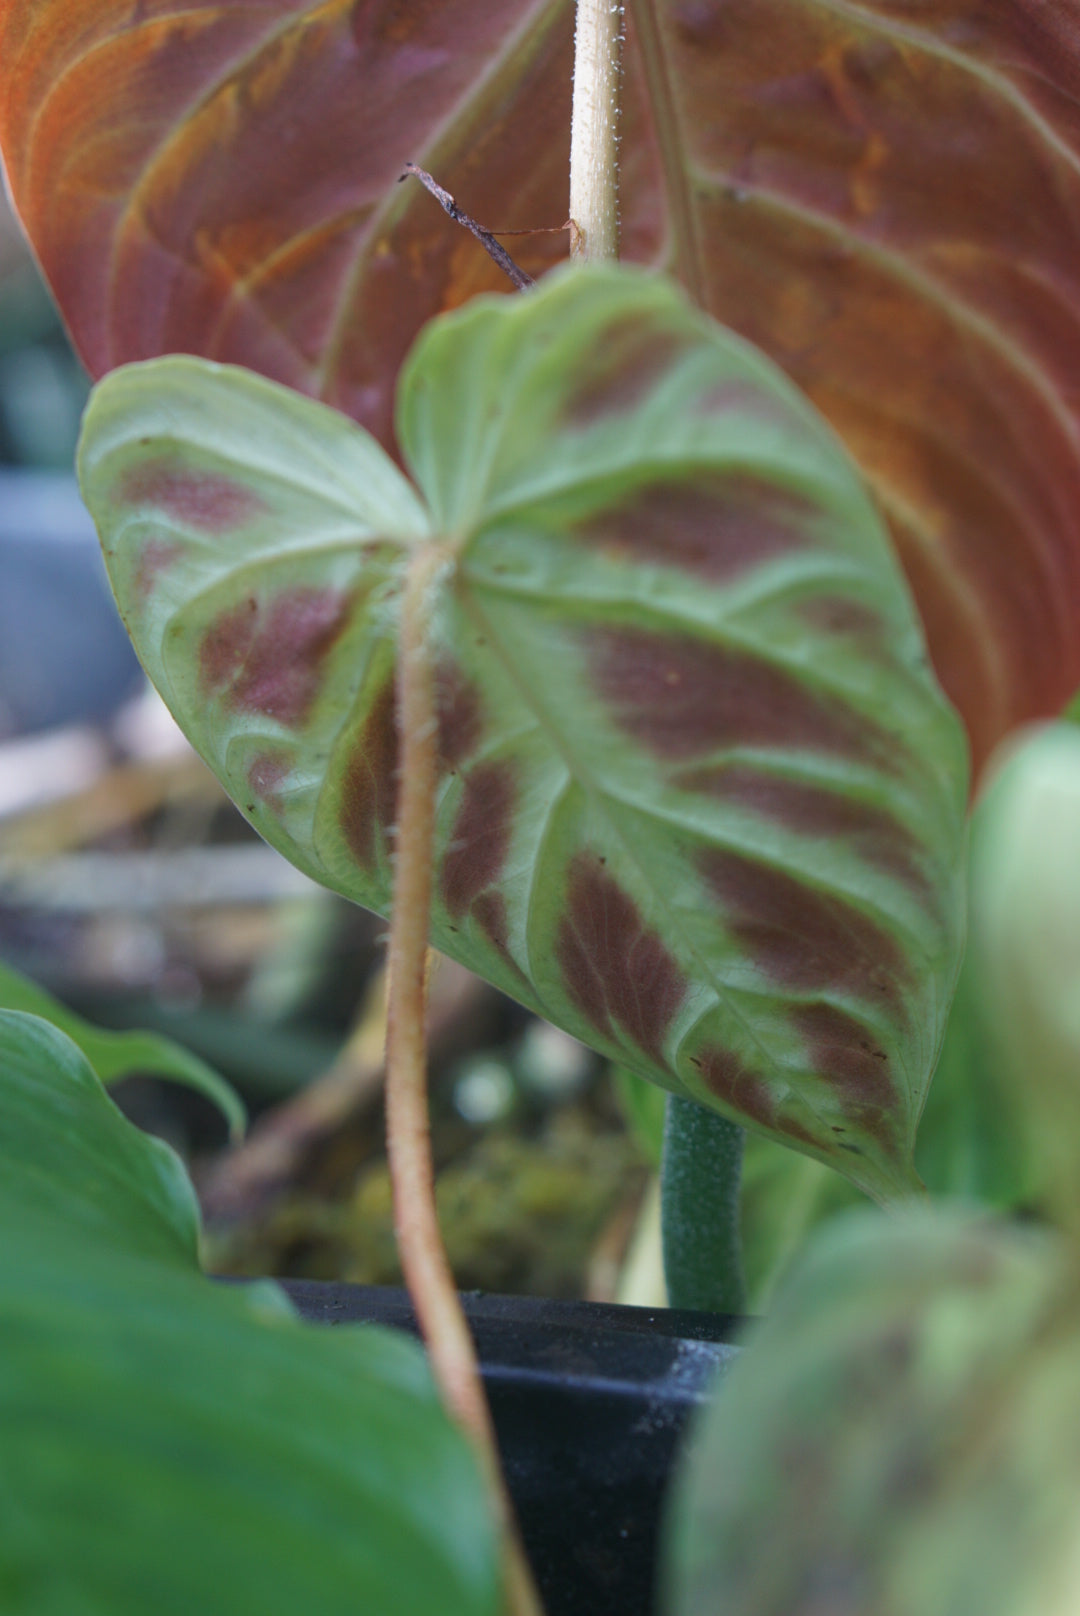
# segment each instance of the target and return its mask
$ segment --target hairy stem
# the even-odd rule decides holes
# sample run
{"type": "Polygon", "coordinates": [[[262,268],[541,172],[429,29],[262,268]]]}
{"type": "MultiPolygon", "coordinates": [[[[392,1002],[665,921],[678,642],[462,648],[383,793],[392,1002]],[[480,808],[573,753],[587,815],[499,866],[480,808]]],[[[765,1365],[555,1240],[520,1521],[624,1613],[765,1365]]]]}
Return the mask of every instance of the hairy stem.
{"type": "Polygon", "coordinates": [[[402,1267],[429,1354],[432,1371],[447,1408],[466,1433],[477,1456],[503,1533],[507,1606],[513,1616],[542,1616],[542,1608],[520,1540],[499,1462],[494,1432],[472,1340],[459,1299],[437,1221],[427,1091],[425,1016],[425,969],[431,904],[435,799],[437,780],[437,726],[433,669],[428,647],[429,604],[438,572],[449,563],[446,554],[433,545],[418,550],[410,568],[403,597],[398,661],[399,795],[392,918],[390,931],[386,1063],[387,1146],[393,1190],[395,1228],[402,1267]]]}
{"type": "Polygon", "coordinates": [[[577,0],[577,11],[570,164],[570,255],[588,261],[614,261],[618,255],[618,134],[623,8],[616,0],[577,0]]]}
{"type": "Polygon", "coordinates": [[[669,1095],[666,1109],[662,1169],[662,1224],[664,1267],[670,1305],[736,1315],[743,1310],[745,1298],[739,1216],[744,1131],[735,1124],[689,1100],[669,1095]]]}

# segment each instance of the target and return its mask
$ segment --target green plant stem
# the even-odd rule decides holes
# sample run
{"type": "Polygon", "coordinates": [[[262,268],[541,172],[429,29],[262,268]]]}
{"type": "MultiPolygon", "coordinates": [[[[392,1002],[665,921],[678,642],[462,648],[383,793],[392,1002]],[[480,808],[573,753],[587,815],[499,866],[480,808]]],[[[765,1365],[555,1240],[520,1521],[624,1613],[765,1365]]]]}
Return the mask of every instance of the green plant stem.
{"type": "Polygon", "coordinates": [[[745,1293],[739,1220],[741,1173],[744,1133],[736,1124],[683,1097],[667,1097],[661,1177],[662,1233],[665,1275],[670,1306],[738,1314],[744,1309],[745,1293]]]}
{"type": "Polygon", "coordinates": [[[500,1465],[494,1430],[471,1337],[438,1226],[430,1138],[426,1059],[426,963],[431,904],[437,757],[437,727],[433,671],[428,646],[429,601],[438,572],[448,565],[447,554],[432,544],[418,551],[410,567],[403,596],[398,660],[399,794],[389,964],[386,1065],[387,1146],[393,1192],[396,1237],[403,1271],[427,1347],[434,1376],[448,1410],[469,1437],[479,1462],[503,1533],[507,1607],[513,1616],[542,1616],[542,1607],[522,1545],[500,1465]]]}
{"type": "Polygon", "coordinates": [[[623,7],[608,0],[578,0],[577,9],[570,165],[570,256],[588,261],[614,261],[618,255],[618,136],[623,7]]]}

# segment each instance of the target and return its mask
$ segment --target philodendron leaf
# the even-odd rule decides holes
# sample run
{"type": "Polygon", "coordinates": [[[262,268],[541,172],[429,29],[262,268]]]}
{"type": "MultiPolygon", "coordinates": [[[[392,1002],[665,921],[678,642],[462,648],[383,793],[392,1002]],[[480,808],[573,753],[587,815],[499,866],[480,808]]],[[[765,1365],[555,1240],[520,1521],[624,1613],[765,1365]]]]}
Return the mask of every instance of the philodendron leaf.
{"type": "Polygon", "coordinates": [[[429,327],[405,369],[397,428],[416,491],[372,440],[340,416],[245,373],[178,358],[119,371],[99,386],[87,416],[80,471],[122,609],[144,664],[181,725],[261,833],[313,877],[384,914],[390,905],[390,831],[395,811],[394,657],[402,575],[417,544],[439,543],[445,563],[431,602],[430,648],[437,670],[441,759],[433,943],[616,1061],[837,1165],[879,1197],[911,1182],[911,1139],[947,1009],[959,952],[965,769],[961,728],[930,676],[913,611],[876,513],[841,448],[778,371],[652,276],[610,268],[559,273],[518,300],[483,299],[429,327]]]}
{"type": "Polygon", "coordinates": [[[100,1029],[72,1011],[23,974],[0,962],[0,1009],[17,1010],[42,1017],[61,1029],[81,1050],[105,1085],[135,1074],[149,1074],[169,1078],[204,1095],[221,1111],[234,1138],[242,1135],[246,1124],[245,1106],[230,1084],[197,1056],[166,1036],[142,1030],[118,1031],[100,1029]]]}
{"type": "MultiPolygon", "coordinates": [[[[772,354],[840,431],[875,489],[915,592],[941,682],[966,719],[978,759],[1021,720],[1055,713],[1080,682],[1080,425],[1075,384],[1080,142],[1080,20],[1074,0],[628,0],[619,173],[623,256],[676,274],[700,305],[772,354]]],[[[91,373],[177,350],[248,366],[343,409],[390,445],[395,376],[427,318],[508,281],[416,182],[398,184],[407,156],[429,167],[474,217],[495,229],[558,226],[566,219],[574,8],[569,0],[370,0],[314,5],[304,0],[0,0],[0,145],[19,212],[91,373]]],[[[566,253],[565,233],[521,235],[513,250],[536,275],[566,253]]]]}
{"type": "Polygon", "coordinates": [[[216,1287],[197,1271],[195,1197],[176,1156],[126,1123],[77,1048],[51,1025],[29,1016],[0,1010],[0,1608],[17,1616],[72,1616],[76,1612],[221,1616],[378,1613],[382,1616],[494,1616],[497,1603],[494,1539],[472,1455],[439,1408],[418,1348],[381,1330],[303,1326],[275,1287],[216,1287]]]}
{"type": "Polygon", "coordinates": [[[1049,1231],[982,1224],[965,1215],[920,1209],[892,1218],[858,1212],[832,1223],[752,1336],[697,1431],[668,1516],[665,1616],[841,1616],[1033,1616],[1067,1616],[1076,1609],[1080,1473],[1080,1324],[1073,1257],[1049,1231]]]}

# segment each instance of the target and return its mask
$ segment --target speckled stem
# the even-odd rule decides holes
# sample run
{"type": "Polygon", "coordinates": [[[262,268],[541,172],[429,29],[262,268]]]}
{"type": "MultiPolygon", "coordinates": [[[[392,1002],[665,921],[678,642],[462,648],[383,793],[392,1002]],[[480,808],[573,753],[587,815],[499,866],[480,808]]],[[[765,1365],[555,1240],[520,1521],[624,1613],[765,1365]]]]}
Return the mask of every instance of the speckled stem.
{"type": "Polygon", "coordinates": [[[618,258],[618,137],[623,5],[612,0],[577,0],[577,11],[570,164],[570,256],[587,261],[612,261],[618,258]]]}
{"type": "Polygon", "coordinates": [[[428,646],[429,598],[447,558],[436,546],[424,546],[412,561],[403,597],[399,649],[397,703],[400,744],[400,784],[389,957],[386,1068],[387,1147],[393,1190],[396,1237],[403,1270],[428,1350],[433,1373],[448,1410],[469,1437],[483,1472],[503,1535],[506,1604],[511,1616],[542,1616],[542,1608],[522,1546],[500,1466],[494,1431],[472,1339],[463,1313],[437,1221],[428,1105],[425,1023],[425,968],[431,905],[437,757],[437,726],[433,672],[428,646]]]}
{"type": "Polygon", "coordinates": [[[669,1095],[666,1110],[661,1181],[662,1232],[665,1276],[670,1306],[732,1314],[742,1313],[745,1303],[740,1226],[740,1191],[744,1132],[736,1124],[686,1099],[669,1095]]]}

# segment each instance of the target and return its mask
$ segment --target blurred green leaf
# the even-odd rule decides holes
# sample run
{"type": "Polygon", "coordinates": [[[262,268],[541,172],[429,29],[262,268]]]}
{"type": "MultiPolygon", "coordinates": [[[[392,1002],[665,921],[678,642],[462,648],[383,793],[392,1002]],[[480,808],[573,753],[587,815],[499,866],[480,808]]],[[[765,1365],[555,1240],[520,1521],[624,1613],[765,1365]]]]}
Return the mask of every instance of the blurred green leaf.
{"type": "Polygon", "coordinates": [[[46,1019],[64,1032],[80,1048],[103,1083],[107,1085],[136,1073],[168,1078],[203,1094],[223,1113],[233,1139],[241,1136],[247,1123],[244,1105],[230,1084],[197,1056],[163,1035],[147,1031],[112,1031],[100,1029],[73,1012],[36,983],[0,961],[0,1009],[22,1011],[46,1019]]]}
{"type": "Polygon", "coordinates": [[[810,1158],[799,1156],[759,1136],[747,1134],[743,1159],[741,1213],[747,1312],[754,1314],[768,1311],[777,1286],[818,1225],[837,1212],[855,1205],[866,1206],[866,1198],[837,1172],[810,1158]]]}
{"type": "Polygon", "coordinates": [[[1039,1190],[1062,1220],[1080,1229],[1080,1177],[1077,1144],[1080,1134],[1080,732],[1072,725],[1057,723],[1036,728],[1009,749],[990,785],[980,810],[972,852],[972,950],[982,979],[986,1024],[1012,1092],[1023,1096],[1024,1140],[1039,1171],[1039,1190]]]}
{"type": "Polygon", "coordinates": [[[1080,1491],[1080,1330],[1072,1256],[1047,1230],[1009,1230],[954,1211],[911,1208],[900,1215],[849,1214],[824,1230],[766,1321],[755,1331],[700,1425],[673,1495],[666,1559],[669,1616],[929,1616],[1063,1616],[1076,1610],[1076,1532],[1080,1491]]]}
{"type": "Polygon", "coordinates": [[[616,1065],[611,1067],[611,1078],[614,1090],[628,1128],[634,1139],[653,1167],[658,1170],[661,1164],[667,1094],[663,1089],[641,1078],[626,1068],[616,1065]]]}
{"type": "Polygon", "coordinates": [[[439,1408],[420,1350],[408,1340],[370,1327],[331,1329],[301,1325],[275,1286],[215,1286],[197,1271],[195,1198],[177,1157],[124,1121],[79,1051],[57,1029],[32,1016],[0,1011],[0,1454],[0,1608],[14,1616],[147,1616],[295,1616],[304,1611],[326,1616],[494,1616],[497,1600],[494,1539],[480,1480],[467,1445],[439,1408]]]}
{"type": "Polygon", "coordinates": [[[957,1197],[1005,1210],[1020,1206],[1033,1196],[1038,1178],[1015,1097],[1003,1071],[1000,1047],[988,1020],[985,982],[976,950],[969,945],[941,1051],[916,1139],[916,1166],[928,1189],[936,1195],[957,1197]]]}

